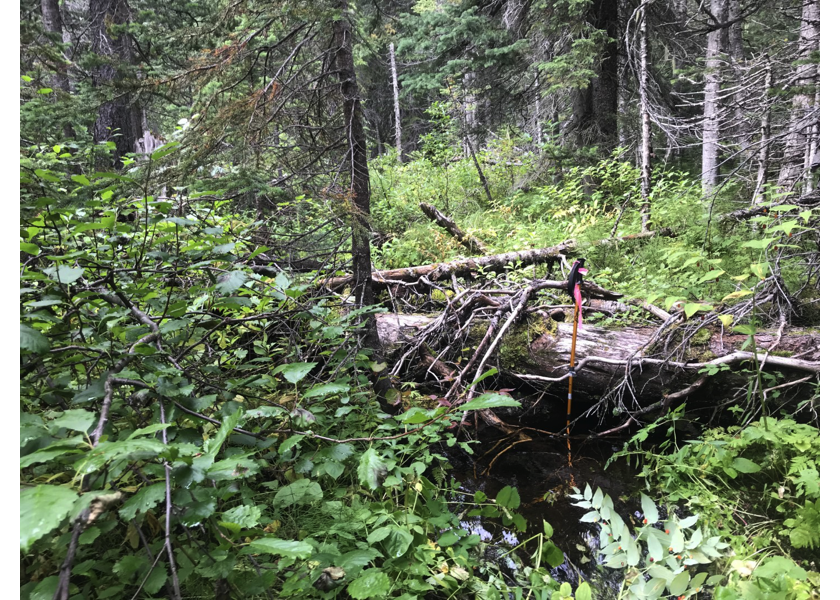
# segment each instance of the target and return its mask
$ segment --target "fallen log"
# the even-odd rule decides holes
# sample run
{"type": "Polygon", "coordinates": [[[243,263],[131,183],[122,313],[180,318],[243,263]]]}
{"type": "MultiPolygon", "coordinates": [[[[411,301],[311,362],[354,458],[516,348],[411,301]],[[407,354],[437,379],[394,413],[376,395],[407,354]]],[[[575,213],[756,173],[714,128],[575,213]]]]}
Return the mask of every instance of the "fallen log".
{"type": "MultiPolygon", "coordinates": [[[[666,360],[658,357],[638,356],[638,350],[646,345],[655,329],[634,327],[610,329],[585,324],[577,330],[575,391],[596,400],[623,381],[626,373],[632,383],[633,395],[639,401],[661,400],[664,396],[690,386],[699,378],[698,371],[704,367],[730,365],[733,370],[719,373],[711,379],[732,384],[735,378],[744,379],[736,370],[738,365],[750,366],[754,358],[752,353],[740,350],[747,336],[736,334],[714,335],[707,342],[690,347],[686,357],[681,360],[666,360]]],[[[519,323],[504,337],[491,365],[499,367],[502,374],[539,384],[560,384],[567,379],[571,345],[572,324],[543,319],[537,322],[519,323]]],[[[772,355],[762,351],[777,342],[776,332],[759,333],[756,337],[759,362],[765,361],[764,371],[777,370],[789,373],[820,373],[818,332],[790,329],[779,341],[772,355]],[[807,356],[809,360],[803,360],[798,356],[807,356]]],[[[377,316],[377,327],[386,352],[394,354],[435,317],[423,315],[401,315],[382,313],[377,316]]],[[[484,334],[479,325],[472,339],[477,342],[484,334]]]]}
{"type": "MultiPolygon", "coordinates": [[[[462,277],[478,271],[502,272],[511,265],[518,264],[522,267],[562,259],[570,252],[590,247],[657,236],[672,236],[670,229],[663,229],[658,231],[629,235],[621,238],[607,239],[581,245],[573,239],[551,247],[456,260],[446,263],[439,263],[374,272],[373,277],[373,286],[380,289],[392,282],[415,282],[423,278],[433,281],[450,278],[451,276],[462,277]]],[[[582,291],[593,296],[613,300],[619,299],[622,295],[603,289],[586,279],[581,286],[582,291]]],[[[324,279],[319,284],[331,290],[336,290],[351,284],[353,275],[324,279]]]]}
{"type": "Polygon", "coordinates": [[[473,253],[484,254],[488,253],[487,247],[479,240],[473,236],[463,232],[453,220],[435,207],[426,203],[421,202],[419,206],[423,212],[428,218],[447,231],[468,250],[473,253]]]}

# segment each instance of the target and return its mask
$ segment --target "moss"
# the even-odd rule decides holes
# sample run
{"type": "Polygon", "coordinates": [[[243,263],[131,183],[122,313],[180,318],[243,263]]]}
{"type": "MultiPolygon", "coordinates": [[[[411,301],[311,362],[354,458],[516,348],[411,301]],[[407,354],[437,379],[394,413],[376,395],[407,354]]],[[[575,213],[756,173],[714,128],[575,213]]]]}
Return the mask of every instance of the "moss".
{"type": "Polygon", "coordinates": [[[452,298],[454,296],[454,292],[451,290],[445,290],[433,289],[431,293],[431,299],[434,301],[444,303],[446,302],[448,298],[452,298]]]}
{"type": "Polygon", "coordinates": [[[556,330],[556,324],[551,318],[529,315],[525,322],[512,326],[503,339],[500,345],[499,352],[500,361],[503,368],[508,369],[523,369],[532,365],[529,355],[529,347],[532,342],[544,334],[553,334],[556,330]]]}
{"type": "Polygon", "coordinates": [[[712,337],[712,333],[710,329],[705,328],[701,329],[691,338],[690,343],[691,345],[696,346],[702,345],[708,343],[712,337]]]}
{"type": "Polygon", "coordinates": [[[789,357],[793,356],[793,352],[792,351],[780,350],[775,350],[769,353],[773,356],[785,357],[789,357]]]}

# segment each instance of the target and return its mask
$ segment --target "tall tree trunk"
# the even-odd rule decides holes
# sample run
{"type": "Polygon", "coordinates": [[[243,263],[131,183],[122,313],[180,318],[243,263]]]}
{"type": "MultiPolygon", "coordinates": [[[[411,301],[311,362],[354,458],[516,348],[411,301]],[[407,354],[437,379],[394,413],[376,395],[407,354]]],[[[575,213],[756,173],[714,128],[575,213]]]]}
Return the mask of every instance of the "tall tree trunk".
{"type": "Polygon", "coordinates": [[[402,162],[402,141],[401,120],[399,100],[399,95],[396,64],[394,45],[392,42],[389,48],[390,52],[391,72],[392,76],[394,103],[395,129],[395,135],[397,158],[398,162],[402,162]]]}
{"type": "Polygon", "coordinates": [[[618,130],[617,123],[618,93],[618,0],[596,0],[593,4],[595,9],[594,25],[598,29],[605,32],[609,39],[604,49],[604,53],[601,58],[598,75],[591,83],[591,112],[601,142],[611,149],[615,142],[618,130]]]}
{"type": "Polygon", "coordinates": [[[767,174],[770,146],[769,136],[770,136],[771,109],[772,103],[769,96],[772,84],[772,70],[769,57],[765,69],[764,89],[762,98],[763,108],[761,120],[760,131],[761,138],[759,144],[758,167],[757,179],[752,201],[752,204],[758,204],[764,200],[764,191],[763,189],[767,179],[767,174]]]}
{"type": "Polygon", "coordinates": [[[90,0],[89,12],[91,20],[92,40],[92,50],[102,58],[103,63],[93,69],[93,85],[98,88],[113,87],[104,94],[113,97],[100,105],[93,130],[95,142],[113,141],[116,146],[113,164],[121,167],[121,156],[135,150],[135,141],[143,136],[143,114],[141,108],[131,100],[130,94],[125,85],[125,78],[119,69],[134,62],[131,41],[127,33],[113,33],[112,26],[124,25],[130,22],[130,10],[127,0],[90,0]]]}
{"type": "Polygon", "coordinates": [[[340,89],[343,100],[344,123],[351,168],[351,188],[352,200],[351,223],[352,230],[351,249],[354,278],[352,291],[357,307],[373,305],[372,272],[370,242],[370,186],[366,144],[362,119],[363,114],[355,70],[351,41],[352,29],[346,14],[346,0],[341,0],[338,7],[342,12],[342,17],[333,22],[334,43],[336,48],[335,62],[340,82],[340,89]]]}
{"type": "MultiPolygon", "coordinates": [[[[747,131],[747,124],[744,112],[744,106],[747,92],[744,88],[744,62],[745,58],[742,33],[743,27],[741,12],[740,0],[728,0],[728,8],[727,21],[731,23],[728,32],[728,43],[734,77],[735,88],[734,97],[734,121],[732,127],[732,136],[737,143],[740,151],[749,145],[749,135],[747,131]]],[[[741,152],[741,161],[745,160],[747,153],[741,152]]]]}
{"type": "Polygon", "coordinates": [[[713,19],[710,25],[713,29],[707,36],[706,59],[705,63],[704,108],[702,142],[702,183],[703,193],[707,195],[711,193],[718,183],[719,166],[718,161],[718,149],[720,138],[720,107],[719,103],[722,62],[720,56],[723,49],[723,31],[719,25],[725,21],[726,11],[726,0],[710,0],[708,7],[713,19]]]}
{"type": "Polygon", "coordinates": [[[650,210],[651,168],[651,136],[649,102],[647,89],[648,85],[647,14],[647,4],[643,3],[640,7],[639,36],[640,40],[639,53],[639,81],[641,129],[641,183],[640,187],[641,193],[641,232],[649,232],[650,210]]]}
{"type": "Polygon", "coordinates": [[[790,121],[791,125],[787,136],[783,161],[779,177],[779,186],[789,190],[805,173],[805,161],[803,157],[807,154],[808,142],[807,132],[819,119],[814,108],[814,94],[808,91],[807,86],[815,86],[818,82],[818,68],[811,58],[813,53],[819,50],[819,24],[820,12],[818,0],[803,0],[799,43],[797,60],[802,61],[797,67],[793,84],[798,90],[793,99],[790,121]]]}
{"type": "MultiPolygon", "coordinates": [[[[42,20],[44,30],[57,41],[63,41],[63,30],[61,13],[58,0],[41,0],[42,20]]],[[[67,94],[70,90],[69,78],[66,72],[58,71],[51,77],[50,84],[53,89],[67,94]]],[[[65,139],[72,139],[75,137],[73,128],[69,122],[65,122],[62,128],[65,139]]]]}

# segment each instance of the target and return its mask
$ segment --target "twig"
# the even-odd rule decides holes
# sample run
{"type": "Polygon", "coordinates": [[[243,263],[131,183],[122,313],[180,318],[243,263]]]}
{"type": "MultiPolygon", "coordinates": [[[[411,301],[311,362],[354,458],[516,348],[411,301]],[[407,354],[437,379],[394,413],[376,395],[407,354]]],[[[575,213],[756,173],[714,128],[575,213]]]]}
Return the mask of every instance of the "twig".
{"type": "MultiPolygon", "coordinates": [[[[171,467],[168,461],[164,459],[163,463],[165,474],[165,501],[166,505],[165,520],[165,542],[164,547],[166,548],[170,567],[172,582],[172,595],[175,600],[181,600],[180,586],[177,571],[177,567],[171,545],[171,535],[170,524],[172,508],[171,495],[171,486],[170,473],[171,467]]],[[[160,412],[160,422],[165,425],[166,423],[163,399],[161,398],[159,402],[160,412]]],[[[166,426],[162,430],[162,440],[164,444],[168,444],[166,426]]]]}

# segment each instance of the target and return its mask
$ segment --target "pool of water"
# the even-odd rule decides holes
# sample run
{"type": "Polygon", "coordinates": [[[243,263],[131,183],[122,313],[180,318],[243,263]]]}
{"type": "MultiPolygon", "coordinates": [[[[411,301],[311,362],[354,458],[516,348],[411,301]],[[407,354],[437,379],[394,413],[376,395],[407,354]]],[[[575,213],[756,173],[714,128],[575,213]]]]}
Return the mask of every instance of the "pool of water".
{"type": "MultiPolygon", "coordinates": [[[[590,583],[596,598],[616,598],[624,572],[603,566],[599,555],[598,526],[578,520],[586,511],[571,504],[576,501],[567,497],[573,485],[583,489],[587,483],[595,490],[598,486],[613,499],[616,508],[626,520],[639,517],[638,494],[641,481],[636,475],[636,471],[622,462],[611,464],[607,471],[603,468],[612,453],[620,448],[621,442],[600,440],[588,441],[581,439],[572,441],[572,467],[568,463],[568,452],[565,440],[530,434],[533,440],[511,446],[511,441],[488,428],[480,433],[481,444],[475,446],[475,455],[447,449],[447,456],[453,469],[447,473],[459,483],[459,490],[471,493],[480,490],[493,499],[502,488],[509,485],[517,488],[522,503],[518,511],[528,522],[527,532],[522,533],[502,525],[500,520],[481,517],[463,517],[461,527],[480,536],[487,545],[486,558],[497,563],[502,571],[513,578],[520,567],[510,556],[497,559],[522,541],[543,530],[543,519],[553,527],[552,542],[564,552],[565,562],[550,572],[558,582],[569,582],[574,588],[581,579],[590,583]]],[[[536,549],[536,539],[519,555],[529,564],[528,556],[536,549]]]]}

